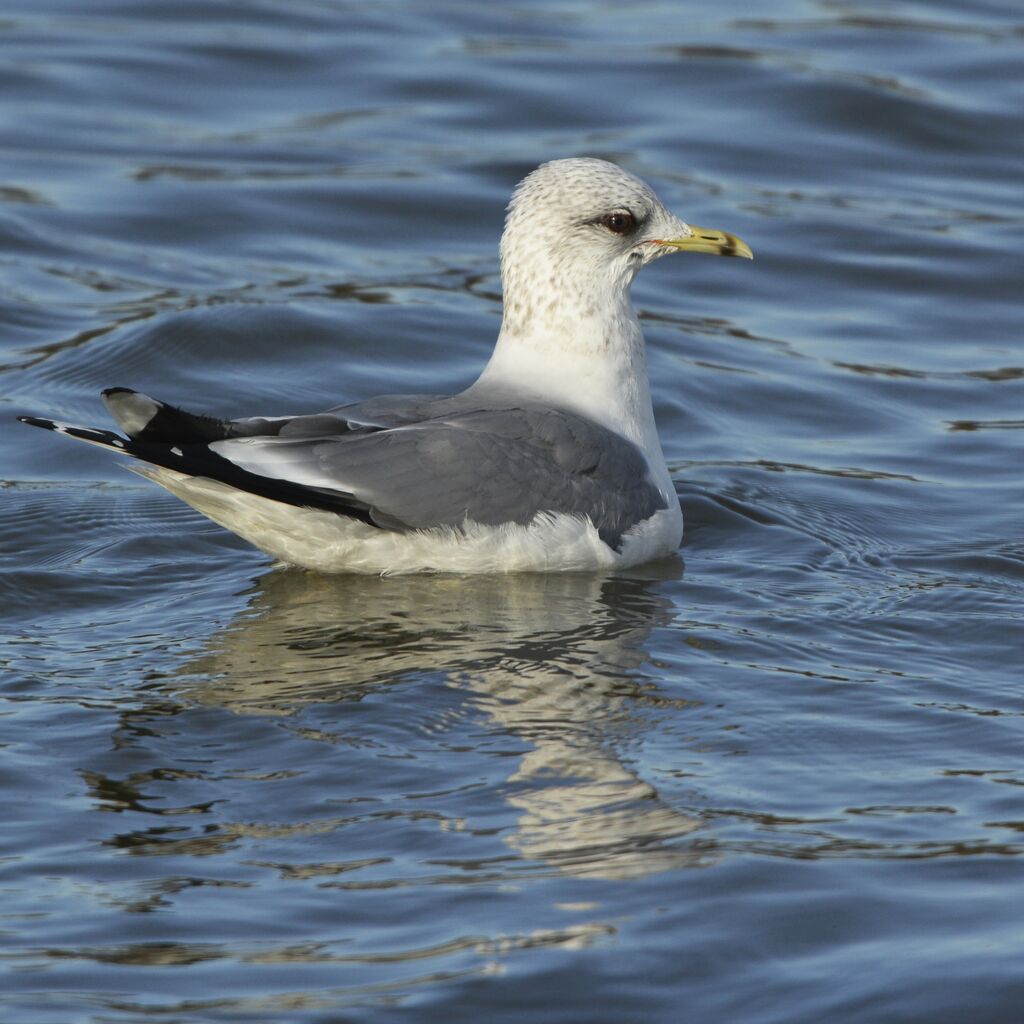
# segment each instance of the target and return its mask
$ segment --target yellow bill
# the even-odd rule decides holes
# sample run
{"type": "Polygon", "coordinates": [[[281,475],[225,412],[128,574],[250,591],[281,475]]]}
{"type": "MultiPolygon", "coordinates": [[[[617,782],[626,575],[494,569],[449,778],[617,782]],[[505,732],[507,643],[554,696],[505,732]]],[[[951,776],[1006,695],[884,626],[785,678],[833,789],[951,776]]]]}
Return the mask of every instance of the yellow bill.
{"type": "Polygon", "coordinates": [[[696,252],[753,259],[753,252],[746,243],[735,235],[722,231],[689,225],[692,235],[673,239],[656,239],[654,243],[680,251],[696,252]]]}

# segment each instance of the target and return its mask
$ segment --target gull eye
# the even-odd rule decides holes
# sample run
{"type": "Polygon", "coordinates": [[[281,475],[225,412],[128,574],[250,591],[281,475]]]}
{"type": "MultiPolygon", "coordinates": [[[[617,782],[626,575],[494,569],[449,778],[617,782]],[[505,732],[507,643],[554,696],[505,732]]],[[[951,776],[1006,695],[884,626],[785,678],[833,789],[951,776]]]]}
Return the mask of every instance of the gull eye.
{"type": "Polygon", "coordinates": [[[636,218],[629,210],[621,210],[606,214],[599,222],[612,233],[623,236],[631,234],[636,228],[636,218]]]}

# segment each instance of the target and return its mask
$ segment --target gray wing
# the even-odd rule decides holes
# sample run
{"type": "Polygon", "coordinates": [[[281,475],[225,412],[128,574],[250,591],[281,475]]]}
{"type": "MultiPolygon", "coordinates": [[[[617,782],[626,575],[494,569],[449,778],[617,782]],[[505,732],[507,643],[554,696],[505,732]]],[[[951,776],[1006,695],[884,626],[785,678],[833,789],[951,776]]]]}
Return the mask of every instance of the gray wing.
{"type": "Polygon", "coordinates": [[[378,397],[311,415],[222,420],[185,411],[128,389],[115,387],[104,392],[104,402],[129,436],[119,449],[154,464],[222,481],[235,487],[288,503],[329,509],[393,531],[462,525],[467,519],[486,525],[527,524],[541,511],[589,517],[606,543],[617,547],[624,532],[666,505],[650,478],[645,457],[631,442],[591,421],[566,411],[521,401],[503,392],[466,392],[452,396],[407,395],[378,397]]]}
{"type": "Polygon", "coordinates": [[[646,459],[634,444],[597,424],[563,410],[526,405],[496,409],[459,410],[454,400],[380,399],[334,410],[319,417],[297,417],[274,436],[231,437],[210,444],[209,449],[247,473],[324,492],[337,492],[367,508],[371,522],[386,529],[403,530],[462,525],[467,519],[489,526],[509,522],[527,525],[540,511],[589,517],[605,542],[617,547],[624,532],[667,505],[650,478],[646,459]],[[352,425],[345,431],[314,435],[336,417],[352,425]],[[415,415],[447,408],[453,413],[416,421],[415,415]]]}
{"type": "Polygon", "coordinates": [[[456,398],[427,395],[396,395],[384,396],[336,407],[322,413],[272,418],[249,418],[227,421],[225,437],[265,436],[270,435],[295,438],[367,433],[421,421],[433,415],[442,415],[457,402],[456,398]]]}
{"type": "Polygon", "coordinates": [[[251,417],[230,420],[189,412],[131,389],[116,387],[102,391],[103,401],[112,415],[130,439],[144,442],[181,444],[208,443],[229,438],[256,437],[320,437],[370,432],[420,420],[444,413],[458,401],[457,397],[418,395],[386,396],[339,406],[322,413],[295,416],[251,417]]]}

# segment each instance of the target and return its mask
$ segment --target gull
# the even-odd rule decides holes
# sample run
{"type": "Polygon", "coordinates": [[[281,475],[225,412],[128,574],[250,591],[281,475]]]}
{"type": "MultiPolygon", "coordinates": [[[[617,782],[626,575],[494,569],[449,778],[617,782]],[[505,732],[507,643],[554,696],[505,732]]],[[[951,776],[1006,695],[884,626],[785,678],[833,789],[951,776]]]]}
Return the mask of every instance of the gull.
{"type": "Polygon", "coordinates": [[[667,253],[692,252],[753,258],[749,246],[731,233],[692,226],[669,212],[646,183],[614,164],[594,158],[567,158],[544,163],[519,182],[510,201],[500,246],[503,318],[494,351],[473,385],[455,395],[389,395],[339,406],[317,414],[224,419],[192,413],[121,386],[103,391],[103,401],[124,434],[27,416],[18,419],[133,458],[131,468],[283,563],[321,571],[378,574],[419,572],[608,571],[670,555],[682,542],[683,518],[655,425],[641,328],[628,292],[638,270],[667,253]]]}

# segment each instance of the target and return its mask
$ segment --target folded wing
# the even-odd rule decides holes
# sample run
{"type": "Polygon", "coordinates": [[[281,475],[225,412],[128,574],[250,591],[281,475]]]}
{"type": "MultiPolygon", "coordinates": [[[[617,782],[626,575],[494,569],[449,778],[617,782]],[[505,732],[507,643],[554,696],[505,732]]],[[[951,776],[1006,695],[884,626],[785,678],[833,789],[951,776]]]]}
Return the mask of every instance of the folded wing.
{"type": "Polygon", "coordinates": [[[211,450],[234,466],[257,476],[288,481],[320,491],[339,491],[366,505],[371,522],[385,529],[403,530],[462,525],[467,519],[485,525],[527,524],[539,513],[561,513],[590,518],[603,539],[615,548],[625,531],[666,506],[663,498],[650,480],[646,460],[633,444],[600,426],[565,411],[525,406],[462,412],[396,427],[324,437],[255,437],[227,439],[210,444],[211,450]]]}
{"type": "Polygon", "coordinates": [[[635,444],[597,424],[567,411],[521,402],[479,409],[461,397],[391,396],[307,416],[224,420],[193,414],[124,388],[103,393],[108,407],[128,436],[124,439],[108,431],[69,426],[33,418],[28,421],[184,474],[211,478],[243,491],[297,506],[318,508],[354,518],[381,529],[405,531],[445,526],[458,529],[468,521],[493,526],[508,523],[525,525],[542,514],[566,514],[590,519],[604,541],[617,549],[625,532],[667,505],[651,480],[646,459],[635,444]]]}

